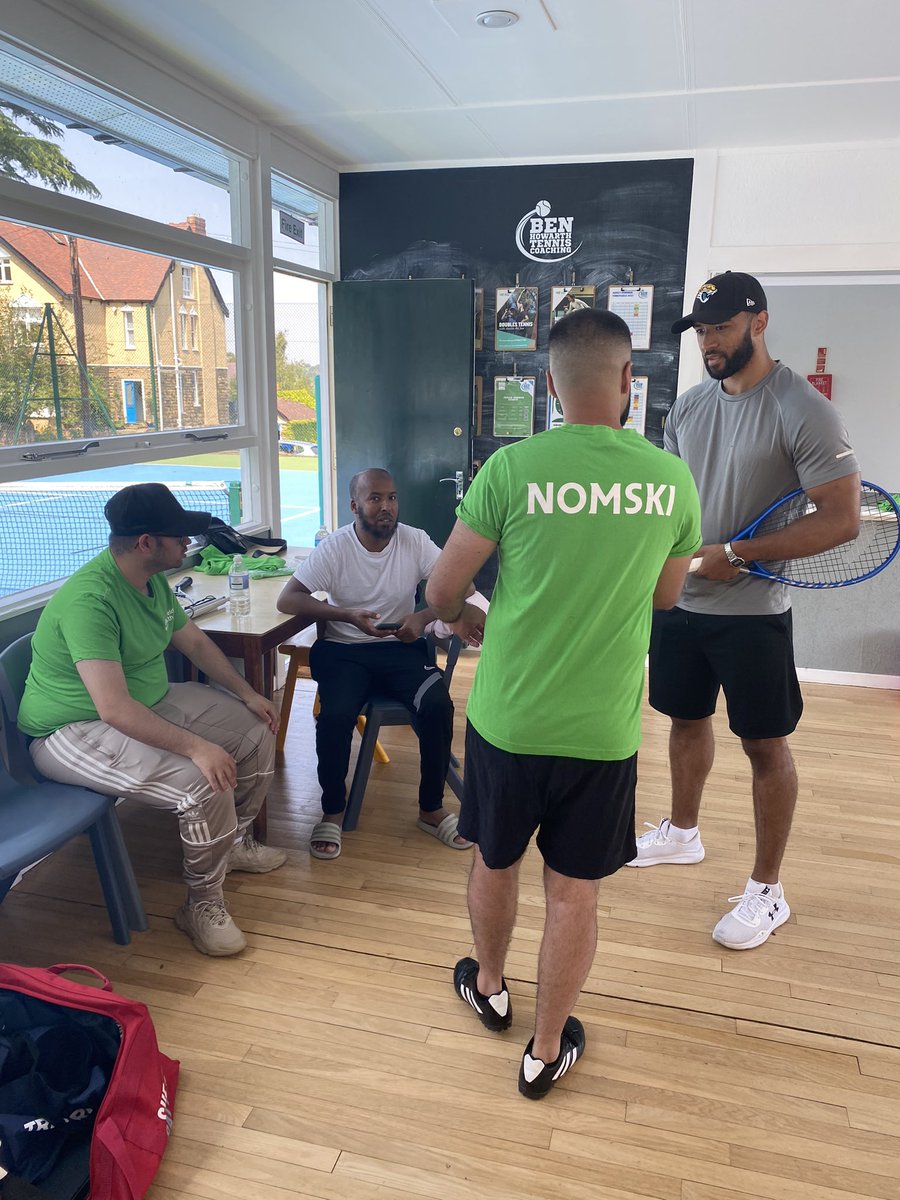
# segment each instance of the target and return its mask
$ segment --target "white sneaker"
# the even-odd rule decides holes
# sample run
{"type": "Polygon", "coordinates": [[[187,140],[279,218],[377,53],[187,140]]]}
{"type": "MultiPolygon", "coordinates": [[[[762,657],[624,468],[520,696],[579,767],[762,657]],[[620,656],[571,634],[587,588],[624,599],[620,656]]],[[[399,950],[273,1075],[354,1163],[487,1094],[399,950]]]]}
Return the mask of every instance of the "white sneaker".
{"type": "Polygon", "coordinates": [[[266,873],[281,867],[285,862],[288,854],[283,850],[259,843],[250,833],[244,835],[243,839],[231,848],[225,873],[237,870],[252,873],[266,873]]]}
{"type": "Polygon", "coordinates": [[[687,841],[678,841],[670,834],[671,820],[664,817],[656,827],[646,821],[649,831],[636,839],[637,856],[627,863],[627,867],[646,867],[659,864],[692,864],[701,862],[705,856],[705,850],[700,839],[699,832],[687,841]]]}
{"type": "Polygon", "coordinates": [[[729,902],[737,902],[736,907],[722,918],[714,928],[712,935],[717,942],[733,950],[743,950],[753,948],[763,943],[775,929],[788,920],[791,910],[785,898],[781,884],[768,885],[760,891],[746,891],[742,896],[730,897],[729,902]]]}
{"type": "Polygon", "coordinates": [[[174,919],[176,926],[187,934],[200,952],[212,956],[230,956],[238,953],[246,947],[246,939],[229,914],[224,900],[219,899],[186,904],[175,913],[174,919]]]}

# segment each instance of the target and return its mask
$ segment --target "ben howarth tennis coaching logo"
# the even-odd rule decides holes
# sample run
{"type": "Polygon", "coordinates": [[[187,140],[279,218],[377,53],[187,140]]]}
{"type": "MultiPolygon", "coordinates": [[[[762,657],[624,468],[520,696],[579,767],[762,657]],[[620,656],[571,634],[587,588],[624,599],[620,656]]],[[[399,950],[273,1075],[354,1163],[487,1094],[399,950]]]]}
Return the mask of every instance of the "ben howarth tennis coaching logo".
{"type": "Polygon", "coordinates": [[[573,246],[572,241],[574,217],[570,216],[551,216],[552,206],[548,200],[539,200],[533,209],[522,217],[517,226],[515,236],[517,245],[522,254],[533,261],[545,263],[559,262],[575,254],[583,243],[573,246]],[[526,245],[526,227],[528,227],[526,245]]]}

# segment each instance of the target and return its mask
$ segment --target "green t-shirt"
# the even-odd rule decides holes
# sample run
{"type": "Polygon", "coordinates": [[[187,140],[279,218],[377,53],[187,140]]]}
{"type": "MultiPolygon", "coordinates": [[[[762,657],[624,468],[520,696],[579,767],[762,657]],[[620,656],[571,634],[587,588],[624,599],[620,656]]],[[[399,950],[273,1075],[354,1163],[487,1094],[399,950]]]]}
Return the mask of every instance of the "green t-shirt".
{"type": "Polygon", "coordinates": [[[639,748],[644,661],[648,649],[653,591],[667,557],[691,555],[701,544],[699,497],[685,463],[647,442],[637,432],[601,426],[564,425],[499,450],[484,463],[456,513],[474,532],[498,542],[499,572],[487,619],[485,640],[468,704],[468,717],[484,739],[507,752],[619,761],[629,757],[639,748]]]}
{"type": "Polygon", "coordinates": [[[75,721],[100,719],[76,668],[76,663],[86,660],[120,661],[131,697],[151,708],[165,695],[169,685],[163,653],[175,632],[186,624],[187,618],[172,592],[164,575],[156,574],[149,581],[150,594],[138,590],[123,575],[108,549],[81,567],[53,596],[41,614],[32,642],[32,662],[20,707],[18,724],[25,733],[41,737],[75,721]]]}

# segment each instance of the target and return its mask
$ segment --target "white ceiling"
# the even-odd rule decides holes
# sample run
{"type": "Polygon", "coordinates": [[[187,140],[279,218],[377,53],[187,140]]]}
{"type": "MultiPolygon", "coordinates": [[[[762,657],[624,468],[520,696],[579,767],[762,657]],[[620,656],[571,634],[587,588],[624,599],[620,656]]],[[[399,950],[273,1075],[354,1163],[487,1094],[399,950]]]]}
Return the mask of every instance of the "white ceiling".
{"type": "Polygon", "coordinates": [[[78,7],[240,101],[243,106],[341,168],[533,158],[543,160],[677,153],[716,148],[894,140],[900,138],[900,0],[538,0],[498,0],[521,19],[507,30],[484,30],[475,25],[476,14],[495,5],[485,0],[152,0],[72,0],[78,7]]]}

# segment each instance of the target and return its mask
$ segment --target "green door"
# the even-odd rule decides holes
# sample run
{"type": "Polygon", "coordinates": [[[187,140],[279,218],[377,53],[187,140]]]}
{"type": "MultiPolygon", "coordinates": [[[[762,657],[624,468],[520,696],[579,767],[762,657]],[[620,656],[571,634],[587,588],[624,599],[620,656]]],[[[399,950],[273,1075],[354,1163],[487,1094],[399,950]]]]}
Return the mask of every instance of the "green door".
{"type": "Polygon", "coordinates": [[[333,346],[335,426],[339,525],[350,522],[349,480],[356,472],[371,466],[385,466],[396,479],[400,502],[400,520],[423,529],[441,546],[452,528],[457,500],[456,477],[468,481],[474,342],[474,284],[467,280],[416,280],[412,281],[345,281],[333,286],[333,346]]]}

